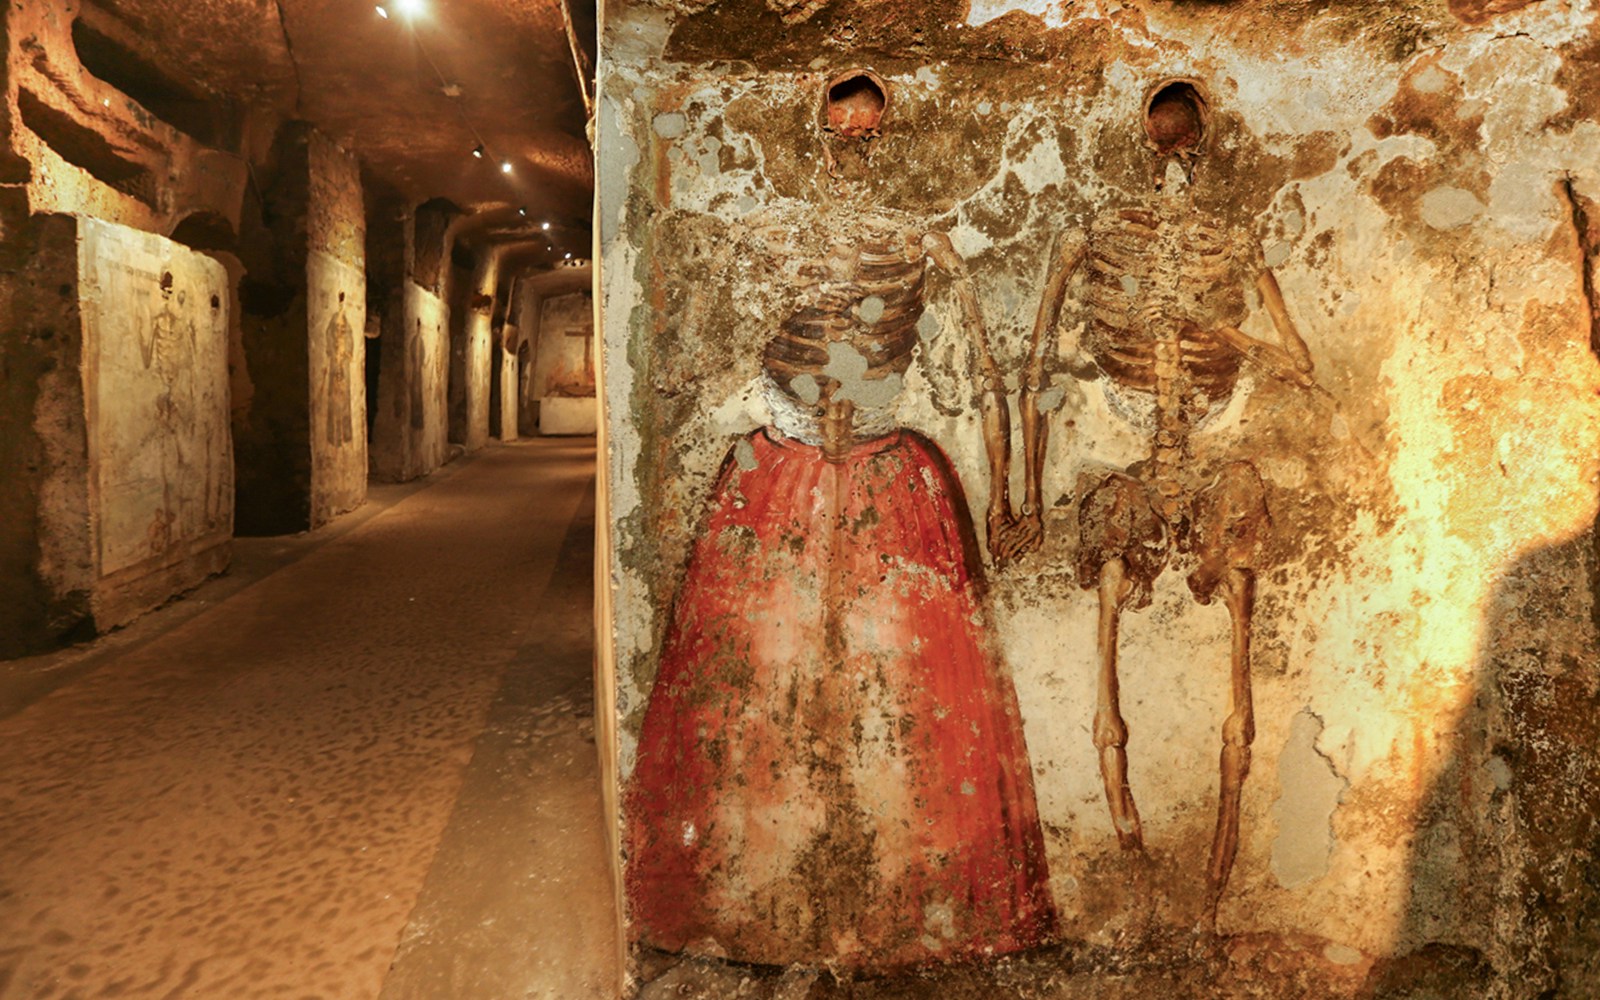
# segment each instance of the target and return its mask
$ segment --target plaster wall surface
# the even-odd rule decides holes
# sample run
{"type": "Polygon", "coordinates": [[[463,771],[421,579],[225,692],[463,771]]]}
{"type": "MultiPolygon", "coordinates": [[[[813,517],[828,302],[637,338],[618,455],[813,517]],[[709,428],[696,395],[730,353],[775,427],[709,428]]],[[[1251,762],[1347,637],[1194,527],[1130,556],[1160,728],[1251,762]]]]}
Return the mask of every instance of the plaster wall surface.
{"type": "Polygon", "coordinates": [[[545,298],[540,308],[541,317],[538,326],[538,347],[533,368],[532,389],[540,401],[540,431],[546,434],[582,434],[594,432],[596,420],[592,294],[585,292],[573,292],[545,298]]]}
{"type": "Polygon", "coordinates": [[[469,452],[482,448],[489,440],[489,413],[492,378],[498,377],[492,366],[493,308],[500,263],[494,253],[485,253],[473,273],[465,330],[465,343],[463,352],[465,416],[463,443],[469,452]]]}
{"type": "Polygon", "coordinates": [[[229,430],[227,356],[230,281],[221,263],[161,238],[94,219],[79,221],[79,291],[84,328],[84,383],[87,400],[98,573],[95,622],[102,629],[123,623],[225,567],[232,530],[233,460],[229,430]]]}
{"type": "MultiPolygon", "coordinates": [[[[374,428],[374,448],[381,441],[389,450],[380,461],[374,460],[375,474],[396,481],[407,481],[432,472],[443,464],[447,445],[446,405],[448,346],[446,308],[438,295],[408,280],[404,287],[402,306],[390,339],[384,339],[377,421],[374,428]]],[[[389,338],[392,331],[386,330],[383,338],[389,338]]]]}
{"type": "Polygon", "coordinates": [[[368,468],[366,424],[365,341],[363,333],[366,325],[365,220],[358,160],[318,133],[313,132],[309,149],[310,191],[306,224],[308,247],[306,268],[312,471],[311,523],[314,527],[360,505],[365,499],[368,468]]]}
{"type": "Polygon", "coordinates": [[[232,456],[228,427],[228,276],[220,263],[162,238],[102,221],[43,215],[29,223],[33,249],[22,279],[38,293],[16,297],[24,304],[7,353],[8,370],[37,384],[26,413],[13,413],[12,432],[36,459],[8,467],[6,477],[22,490],[8,498],[7,538],[20,543],[22,558],[6,566],[7,590],[18,619],[7,622],[5,652],[16,653],[79,629],[102,630],[122,624],[227,567],[232,533],[232,456]]]}
{"type": "Polygon", "coordinates": [[[412,358],[419,377],[411,400],[411,425],[416,435],[417,451],[422,466],[429,471],[443,465],[447,451],[448,327],[447,308],[438,295],[417,285],[407,285],[407,312],[412,358]]]}
{"type": "Polygon", "coordinates": [[[518,427],[520,404],[517,345],[517,326],[508,323],[501,330],[501,341],[508,349],[494,352],[498,369],[494,376],[500,381],[500,391],[497,398],[500,405],[499,422],[499,438],[505,441],[518,440],[518,427]]]}
{"type": "MultiPolygon", "coordinates": [[[[624,790],[692,549],[703,540],[719,470],[755,471],[735,443],[776,419],[762,386],[761,348],[809,295],[804,266],[854,242],[874,211],[915,232],[945,234],[968,270],[1014,413],[1055,251],[1111,210],[1154,206],[1159,175],[1141,126],[1144,107],[1162,81],[1190,79],[1207,102],[1206,141],[1193,162],[1190,215],[1210,218],[1272,274],[1314,365],[1310,387],[1251,363],[1186,440],[1182,473],[1202,485],[1239,459],[1260,473],[1271,527],[1254,561],[1254,734],[1236,862],[1216,914],[1222,934],[1309,936],[1312,958],[1352,991],[1393,971],[1398,956],[1457,953],[1496,997],[1600,990],[1592,929],[1598,793],[1594,525],[1600,468],[1600,386],[1593,291],[1600,153],[1600,19],[1591,5],[1350,4],[1313,11],[1294,5],[994,4],[908,13],[892,4],[608,4],[599,118],[602,281],[620,747],[624,790]],[[827,84],[852,67],[871,67],[889,91],[880,137],[851,144],[821,126],[827,84]]],[[[1190,596],[1183,556],[1154,582],[1148,607],[1121,614],[1121,705],[1128,729],[1128,778],[1143,823],[1144,855],[1119,850],[1095,746],[1098,603],[1082,537],[1086,488],[1112,469],[1149,474],[1153,432],[1149,408],[1082,351],[1093,295],[1077,274],[1044,340],[1042,547],[1001,567],[985,554],[984,627],[1014,681],[1062,938],[1135,953],[1204,919],[1207,858],[1217,820],[1219,731],[1229,714],[1230,614],[1190,596]]],[[[979,544],[992,547],[982,515],[996,492],[985,447],[979,365],[954,278],[930,267],[918,343],[891,420],[936,442],[959,477],[979,544]]],[[[1269,344],[1285,342],[1246,269],[1244,333],[1269,344]]],[[[1157,276],[1130,266],[1119,285],[1130,297],[1157,276]]],[[[1024,494],[1020,436],[1008,488],[1024,494]]]]}

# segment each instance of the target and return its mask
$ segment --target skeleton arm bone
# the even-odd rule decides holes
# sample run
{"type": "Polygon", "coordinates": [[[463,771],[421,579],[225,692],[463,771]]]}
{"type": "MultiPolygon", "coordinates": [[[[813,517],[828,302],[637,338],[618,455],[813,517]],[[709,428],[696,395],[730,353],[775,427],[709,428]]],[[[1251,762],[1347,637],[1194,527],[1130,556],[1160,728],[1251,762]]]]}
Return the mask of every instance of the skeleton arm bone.
{"type": "Polygon", "coordinates": [[[1009,494],[1010,448],[1010,415],[1003,377],[990,349],[976,289],[964,262],[944,233],[927,233],[922,240],[922,250],[938,269],[952,277],[961,307],[963,326],[976,347],[980,378],[984,441],[990,469],[990,498],[987,514],[988,546],[997,566],[1005,562],[1003,542],[1014,522],[1009,494]]]}
{"type": "Polygon", "coordinates": [[[1235,327],[1225,325],[1217,328],[1216,332],[1228,346],[1274,375],[1306,388],[1315,388],[1317,384],[1311,374],[1314,364],[1307,347],[1299,335],[1289,314],[1280,289],[1271,271],[1263,270],[1257,278],[1257,290],[1279,336],[1281,345],[1251,337],[1235,327]]]}
{"type": "MultiPolygon", "coordinates": [[[[1002,551],[1006,559],[1018,558],[1038,548],[1042,541],[1042,474],[1048,447],[1048,423],[1039,409],[1039,396],[1047,388],[1044,370],[1044,341],[1057,325],[1070,279],[1087,254],[1087,242],[1081,234],[1073,233],[1059,239],[1053,249],[1049,273],[1030,340],[1028,358],[1021,392],[1020,405],[1024,447],[1025,477],[1025,495],[1021,515],[1015,531],[1011,532],[1002,551]]],[[[1078,344],[1074,335],[1071,352],[1077,354],[1078,344]]]]}
{"type": "Polygon", "coordinates": [[[1291,360],[1295,369],[1302,373],[1308,374],[1315,368],[1309,350],[1299,335],[1287,308],[1275,276],[1270,270],[1263,270],[1257,278],[1257,290],[1282,342],[1282,348],[1291,360]]]}

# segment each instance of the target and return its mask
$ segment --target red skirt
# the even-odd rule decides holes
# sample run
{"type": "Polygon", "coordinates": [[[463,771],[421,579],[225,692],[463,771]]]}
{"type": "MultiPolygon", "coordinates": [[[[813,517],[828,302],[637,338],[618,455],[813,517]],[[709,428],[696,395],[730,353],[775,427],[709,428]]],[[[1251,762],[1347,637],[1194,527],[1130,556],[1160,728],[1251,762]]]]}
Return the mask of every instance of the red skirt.
{"type": "Polygon", "coordinates": [[[708,525],[695,546],[671,618],[625,801],[628,853],[626,881],[633,937],[653,946],[759,963],[888,968],[1011,952],[1047,940],[1055,922],[1030,767],[1012,681],[994,649],[980,597],[975,536],[957,476],[936,444],[909,430],[859,444],[840,465],[825,461],[819,448],[757,430],[731,452],[716,483],[708,525]]]}

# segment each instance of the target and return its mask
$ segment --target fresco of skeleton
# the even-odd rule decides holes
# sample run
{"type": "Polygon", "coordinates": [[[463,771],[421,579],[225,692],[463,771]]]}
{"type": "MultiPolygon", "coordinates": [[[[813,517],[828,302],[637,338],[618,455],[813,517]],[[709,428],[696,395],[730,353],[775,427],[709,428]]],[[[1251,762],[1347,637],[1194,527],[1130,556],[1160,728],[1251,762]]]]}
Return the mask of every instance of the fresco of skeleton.
{"type": "MultiPolygon", "coordinates": [[[[1081,343],[1066,348],[1077,370],[1093,370],[1149,439],[1149,457],[1128,471],[1083,472],[1078,482],[1079,534],[1076,569],[1080,587],[1099,593],[1098,690],[1093,737],[1116,837],[1125,850],[1143,852],[1143,832],[1128,775],[1129,729],[1119,706],[1118,639],[1122,612],[1149,606],[1155,580],[1169,564],[1184,570],[1195,600],[1207,605],[1220,596],[1232,620],[1231,683],[1222,736],[1220,798],[1206,881],[1206,919],[1213,924],[1239,842],[1240,798],[1255,733],[1250,667],[1250,633],[1257,575],[1271,526],[1261,474],[1248,460],[1233,460],[1212,471],[1196,467],[1188,454],[1189,440],[1212,414],[1230,401],[1245,365],[1306,388],[1314,388],[1313,363],[1252,234],[1226,228],[1196,209],[1190,188],[1208,137],[1210,107],[1196,79],[1172,79],[1152,87],[1144,105],[1143,128],[1157,166],[1155,194],[1140,205],[1108,208],[1090,222],[1085,233],[1069,233],[1061,240],[1036,323],[1022,402],[1030,513],[1035,508],[1048,440],[1036,401],[1046,387],[1040,343],[1059,321],[1071,278],[1082,269],[1081,305],[1088,322],[1081,343]],[[1282,343],[1259,340],[1242,332],[1246,285],[1253,285],[1282,343]]],[[[1036,529],[1019,535],[1018,556],[1038,546],[1036,529]]]]}
{"type": "MultiPolygon", "coordinates": [[[[761,626],[808,659],[802,692],[836,686],[827,699],[766,704],[765,717],[814,735],[817,704],[844,704],[845,749],[814,739],[822,811],[757,829],[719,814],[730,860],[695,889],[771,914],[783,879],[816,885],[826,930],[770,960],[869,969],[998,953],[1006,924],[972,905],[924,906],[917,936],[974,943],[911,956],[869,937],[830,952],[819,943],[872,927],[873,912],[848,885],[864,867],[876,892],[886,869],[858,792],[911,788],[889,748],[922,736],[918,712],[877,711],[890,652],[930,642],[888,605],[851,617],[911,563],[876,531],[916,507],[898,494],[839,514],[821,476],[794,487],[813,500],[778,531],[802,553],[848,538],[881,564],[848,577],[831,612],[825,574],[768,544],[764,526],[719,531],[722,515],[767,507],[771,443],[809,437],[830,469],[868,434],[916,433],[971,511],[977,633],[1015,693],[1055,926],[1025,961],[920,971],[919,982],[964,983],[1073,954],[1177,968],[1229,995],[1400,995],[1533,995],[1593,970],[1593,900],[1576,875],[1592,869],[1596,427],[1595,286],[1600,230],[1594,10],[1546,5],[1058,4],[1004,0],[923,8],[835,4],[784,22],[766,0],[626,13],[611,35],[625,61],[603,93],[602,134],[627,155],[602,203],[600,359],[613,443],[618,771],[630,789],[661,780],[661,698],[738,713],[755,690],[745,605],[703,597],[703,551],[742,568],[725,586],[791,594],[761,626]],[[690,607],[708,620],[707,669],[673,671],[690,607]],[[845,651],[864,638],[879,661],[858,677],[845,651]],[[986,351],[978,348],[960,288],[980,307],[986,351]],[[800,637],[842,620],[836,647],[800,637]],[[805,860],[773,864],[768,835],[805,860]],[[847,287],[865,264],[884,292],[847,287]],[[886,777],[857,784],[863,762],[886,777]]],[[[761,785],[721,800],[800,802],[786,757],[744,737],[757,723],[704,714],[705,755],[752,753],[702,782],[761,785]]],[[[666,940],[633,907],[634,941],[693,954],[767,959],[720,930],[666,940]]],[[[685,964],[643,948],[636,963],[650,986],[685,964]]],[[[638,851],[623,850],[622,873],[635,889],[650,879],[638,851]]]]}
{"type": "Polygon", "coordinates": [[[870,74],[849,74],[829,84],[819,119],[829,138],[849,144],[831,162],[847,196],[824,213],[769,213],[752,226],[746,242],[794,285],[797,303],[762,350],[763,388],[773,423],[736,441],[722,466],[670,620],[628,798],[631,916],[645,944],[761,962],[890,967],[1015,951],[1050,939],[1055,921],[1029,763],[1012,681],[989,636],[975,532],[961,484],[940,445],[896,422],[896,403],[914,355],[930,270],[953,285],[978,365],[985,434],[993,479],[986,527],[996,563],[1017,523],[1006,494],[1011,433],[1003,377],[990,352],[977,294],[948,238],[905,214],[863,209],[851,202],[847,174],[867,161],[861,145],[880,131],[888,95],[870,74]]]}

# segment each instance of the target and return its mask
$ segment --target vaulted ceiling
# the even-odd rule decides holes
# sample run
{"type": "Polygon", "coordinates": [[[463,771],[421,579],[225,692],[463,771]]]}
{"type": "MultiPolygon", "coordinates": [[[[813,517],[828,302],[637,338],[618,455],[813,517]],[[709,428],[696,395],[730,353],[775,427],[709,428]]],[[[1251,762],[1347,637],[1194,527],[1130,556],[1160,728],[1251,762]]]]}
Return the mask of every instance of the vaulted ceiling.
{"type": "Polygon", "coordinates": [[[557,250],[587,256],[594,167],[585,129],[587,115],[574,56],[589,73],[595,58],[595,0],[384,0],[384,17],[373,0],[101,0],[100,5],[160,46],[175,68],[209,91],[309,121],[363,159],[371,178],[415,202],[442,197],[483,220],[471,228],[483,241],[513,244],[550,237],[557,250]]]}

